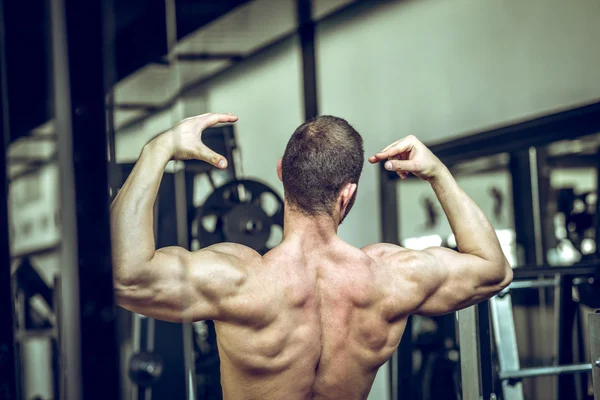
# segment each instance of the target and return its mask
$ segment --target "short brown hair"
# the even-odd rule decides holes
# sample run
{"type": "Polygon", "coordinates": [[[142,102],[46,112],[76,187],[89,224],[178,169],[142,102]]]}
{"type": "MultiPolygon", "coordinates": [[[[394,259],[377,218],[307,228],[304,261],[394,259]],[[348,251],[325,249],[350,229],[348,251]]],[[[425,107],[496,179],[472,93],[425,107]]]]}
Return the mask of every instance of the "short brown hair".
{"type": "MultiPolygon", "coordinates": [[[[335,202],[342,188],[349,183],[358,183],[362,171],[364,160],[363,140],[357,131],[344,119],[326,115],[317,117],[304,123],[298,127],[289,140],[282,161],[282,179],[287,202],[296,210],[308,215],[331,215],[334,209],[335,202]]],[[[350,210],[354,201],[354,196],[347,208],[346,215],[350,210]]]]}

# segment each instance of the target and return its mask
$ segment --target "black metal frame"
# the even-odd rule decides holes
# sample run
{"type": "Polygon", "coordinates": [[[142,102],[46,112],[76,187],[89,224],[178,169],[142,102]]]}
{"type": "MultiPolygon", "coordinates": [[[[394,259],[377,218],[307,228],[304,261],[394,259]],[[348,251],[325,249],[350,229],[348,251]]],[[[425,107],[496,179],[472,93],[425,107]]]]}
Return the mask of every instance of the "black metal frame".
{"type": "Polygon", "coordinates": [[[316,80],[315,43],[315,24],[312,18],[312,0],[297,0],[297,10],[298,30],[300,41],[302,55],[304,107],[306,120],[312,119],[318,115],[317,83],[316,80]]]}
{"type": "Polygon", "coordinates": [[[52,1],[52,40],[54,73],[55,113],[57,124],[61,196],[62,248],[62,321],[61,336],[63,344],[61,362],[66,371],[61,392],[69,398],[104,399],[118,399],[120,392],[119,367],[119,354],[116,341],[116,328],[110,239],[106,125],[105,106],[105,94],[112,83],[108,81],[106,61],[112,58],[106,55],[105,8],[109,2],[98,0],[80,2],[73,0],[52,1]]]}
{"type": "MultiPolygon", "coordinates": [[[[392,399],[401,399],[412,400],[412,394],[413,357],[412,350],[413,346],[412,335],[412,320],[409,316],[405,329],[405,333],[402,338],[397,351],[390,361],[389,377],[390,385],[390,395],[392,399]]],[[[380,181],[380,208],[381,206],[380,218],[382,241],[387,243],[400,244],[398,235],[399,229],[397,185],[392,175],[397,175],[394,173],[386,170],[381,162],[379,171],[380,181]]]]}
{"type": "Polygon", "coordinates": [[[4,17],[3,11],[4,7],[4,1],[0,0],[0,110],[2,114],[2,120],[0,124],[0,234],[0,321],[3,321],[0,325],[0,399],[17,399],[16,370],[16,361],[12,299],[9,238],[8,217],[8,195],[7,162],[6,155],[9,133],[9,110],[8,106],[5,48],[4,17]]]}
{"type": "Polygon", "coordinates": [[[494,386],[494,368],[492,354],[492,340],[490,314],[489,299],[478,304],[477,305],[478,324],[479,340],[480,371],[481,387],[483,399],[491,399],[492,394],[496,392],[494,386]]]}
{"type": "MultiPolygon", "coordinates": [[[[507,126],[497,128],[429,146],[429,147],[447,166],[481,157],[507,152],[511,154],[511,166],[513,171],[522,181],[517,181],[515,197],[520,196],[521,200],[531,198],[520,193],[531,188],[531,182],[524,178],[524,166],[530,167],[528,154],[518,152],[525,148],[543,146],[558,141],[600,132],[600,102],[587,105],[507,126]]],[[[398,221],[397,189],[395,184],[400,179],[396,173],[392,174],[380,167],[379,177],[381,216],[381,236],[383,242],[398,243],[401,237],[398,221]]],[[[597,275],[600,267],[597,263],[593,263],[565,268],[543,267],[539,265],[545,261],[534,254],[526,254],[526,263],[535,266],[514,268],[515,279],[536,279],[541,275],[563,274],[568,275],[597,275]]],[[[519,239],[524,246],[537,245],[529,239],[534,232],[529,228],[522,226],[519,239]]],[[[492,361],[486,359],[482,365],[482,383],[491,379],[490,370],[488,363],[492,361]]],[[[485,315],[481,316],[481,311],[487,308],[485,304],[478,308],[480,322],[485,325],[485,315]]],[[[400,388],[394,399],[404,398],[400,388]]],[[[600,239],[600,228],[596,235],[600,239]]],[[[519,202],[519,208],[523,201],[513,200],[519,202]]],[[[486,350],[488,346],[487,340],[485,346],[486,350]]],[[[600,172],[598,179],[600,184],[600,172]]]]}

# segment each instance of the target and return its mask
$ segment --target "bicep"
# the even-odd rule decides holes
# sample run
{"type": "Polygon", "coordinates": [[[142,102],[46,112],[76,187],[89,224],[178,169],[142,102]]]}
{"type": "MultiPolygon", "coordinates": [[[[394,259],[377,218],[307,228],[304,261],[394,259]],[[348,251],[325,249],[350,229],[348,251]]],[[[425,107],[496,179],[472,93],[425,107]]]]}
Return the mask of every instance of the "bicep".
{"type": "Polygon", "coordinates": [[[438,247],[432,247],[421,252],[421,274],[417,274],[422,283],[423,289],[423,300],[414,313],[420,315],[440,315],[452,312],[469,306],[491,297],[504,288],[509,281],[498,281],[495,267],[492,262],[470,254],[460,253],[449,249],[438,247]]]}
{"type": "Polygon", "coordinates": [[[126,285],[116,285],[117,298],[120,305],[129,310],[154,318],[174,322],[194,321],[208,319],[219,319],[223,314],[223,309],[231,299],[239,295],[247,277],[243,267],[238,264],[237,256],[221,251],[218,245],[192,253],[180,247],[169,247],[157,250],[151,260],[146,263],[137,275],[126,285]]]}

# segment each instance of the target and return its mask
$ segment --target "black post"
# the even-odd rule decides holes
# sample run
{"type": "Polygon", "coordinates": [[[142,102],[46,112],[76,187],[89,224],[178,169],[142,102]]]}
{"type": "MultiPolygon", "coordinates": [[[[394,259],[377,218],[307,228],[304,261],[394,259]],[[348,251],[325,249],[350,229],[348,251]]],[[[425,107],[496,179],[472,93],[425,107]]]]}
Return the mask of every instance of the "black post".
{"type": "MultiPolygon", "coordinates": [[[[390,380],[391,398],[400,400],[404,399],[408,400],[412,399],[413,352],[412,333],[412,319],[409,317],[406,324],[405,331],[397,351],[390,363],[390,380]]],[[[399,224],[397,186],[395,177],[397,175],[384,169],[384,164],[380,162],[379,177],[380,193],[381,241],[387,243],[399,244],[399,224]]]]}
{"type": "Polygon", "coordinates": [[[597,180],[596,193],[597,194],[596,198],[595,223],[596,229],[595,234],[596,256],[600,259],[600,147],[597,150],[597,155],[596,176],[597,180]]]}
{"type": "Polygon", "coordinates": [[[317,87],[316,76],[315,47],[315,26],[312,17],[312,0],[297,0],[297,14],[299,29],[299,36],[301,44],[303,72],[303,80],[305,115],[305,119],[308,120],[317,116],[318,112],[317,87]]]}
{"type": "Polygon", "coordinates": [[[104,24],[106,1],[94,0],[83,2],[75,0],[56,0],[52,3],[52,44],[56,123],[57,127],[61,194],[61,225],[62,229],[61,258],[62,303],[61,334],[63,340],[62,359],[63,376],[66,380],[64,393],[68,399],[116,399],[120,396],[119,357],[116,339],[116,315],[114,301],[110,237],[105,97],[107,82],[106,68],[114,68],[105,64],[105,28],[104,24]]]}
{"type": "Polygon", "coordinates": [[[491,399],[491,396],[494,392],[494,387],[493,382],[494,372],[492,354],[490,323],[490,319],[489,300],[485,300],[477,305],[479,332],[479,349],[480,363],[481,383],[483,399],[491,399]]]}
{"type": "MultiPolygon", "coordinates": [[[[157,399],[186,399],[186,371],[184,361],[183,329],[184,325],[157,320],[155,320],[155,338],[154,351],[162,357],[165,367],[160,380],[152,386],[152,398],[157,399]]],[[[156,237],[156,247],[178,246],[178,218],[176,204],[175,185],[175,174],[165,173],[161,182],[158,194],[158,210],[154,225],[158,226],[156,237]]]]}
{"type": "Polygon", "coordinates": [[[0,0],[0,108],[2,112],[2,121],[0,125],[0,248],[0,321],[2,321],[0,325],[0,399],[16,399],[16,373],[12,297],[10,270],[10,259],[8,217],[8,187],[6,155],[9,133],[9,112],[6,63],[5,53],[4,8],[4,2],[0,0]]]}
{"type": "Polygon", "coordinates": [[[519,264],[534,265],[538,264],[536,253],[536,238],[532,192],[532,182],[530,170],[531,169],[529,151],[525,149],[510,154],[510,171],[512,178],[513,204],[517,249],[523,253],[518,254],[519,264]]]}

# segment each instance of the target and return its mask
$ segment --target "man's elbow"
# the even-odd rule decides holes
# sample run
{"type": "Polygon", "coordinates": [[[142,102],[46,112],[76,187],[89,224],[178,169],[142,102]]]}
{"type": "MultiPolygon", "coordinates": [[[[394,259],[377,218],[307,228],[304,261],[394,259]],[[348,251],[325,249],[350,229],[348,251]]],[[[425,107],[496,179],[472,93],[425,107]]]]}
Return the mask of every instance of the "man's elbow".
{"type": "Polygon", "coordinates": [[[498,268],[500,272],[499,273],[498,278],[500,290],[504,289],[512,282],[513,278],[513,270],[511,266],[504,256],[499,264],[498,268]]]}

